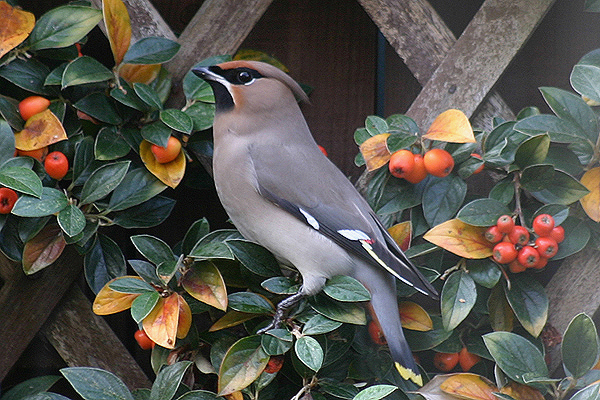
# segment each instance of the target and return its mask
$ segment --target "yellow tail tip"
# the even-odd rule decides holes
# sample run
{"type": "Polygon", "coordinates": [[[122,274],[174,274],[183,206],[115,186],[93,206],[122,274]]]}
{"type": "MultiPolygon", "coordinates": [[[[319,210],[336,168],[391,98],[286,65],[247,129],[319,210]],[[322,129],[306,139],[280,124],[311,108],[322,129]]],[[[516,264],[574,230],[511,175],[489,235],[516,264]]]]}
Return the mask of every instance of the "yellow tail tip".
{"type": "Polygon", "coordinates": [[[412,381],[419,386],[423,386],[423,380],[421,375],[416,373],[410,369],[403,366],[399,363],[397,362],[396,361],[395,366],[397,370],[403,379],[412,381]]]}

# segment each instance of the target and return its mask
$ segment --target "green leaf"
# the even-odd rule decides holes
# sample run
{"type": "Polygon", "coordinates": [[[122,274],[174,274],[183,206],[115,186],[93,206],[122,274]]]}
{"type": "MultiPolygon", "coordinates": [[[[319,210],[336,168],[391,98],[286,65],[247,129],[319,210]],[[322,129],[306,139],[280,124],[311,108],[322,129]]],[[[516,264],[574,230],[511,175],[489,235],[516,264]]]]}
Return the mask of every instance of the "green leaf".
{"type": "Polygon", "coordinates": [[[584,6],[584,11],[591,12],[599,12],[600,10],[600,1],[598,0],[586,0],[584,6]]]}
{"type": "Polygon", "coordinates": [[[475,283],[469,274],[462,270],[460,270],[451,274],[446,281],[442,290],[441,299],[441,310],[443,325],[446,330],[450,331],[457,327],[468,315],[473,307],[477,298],[477,293],[475,283]]]}
{"type": "Polygon", "coordinates": [[[490,289],[496,286],[502,275],[501,269],[492,261],[489,259],[473,260],[468,260],[467,263],[469,273],[472,279],[478,284],[490,289]]]}
{"type": "Polygon", "coordinates": [[[309,301],[312,308],[319,313],[330,319],[344,323],[348,323],[358,325],[366,325],[366,318],[364,308],[355,303],[344,303],[336,301],[322,294],[319,294],[310,298],[309,301]]]}
{"type": "Polygon", "coordinates": [[[376,116],[372,115],[367,117],[365,121],[365,127],[371,136],[375,136],[375,135],[388,132],[389,128],[387,122],[383,118],[376,116]]]}
{"type": "Polygon", "coordinates": [[[40,198],[33,197],[25,195],[19,197],[13,208],[12,213],[22,217],[43,217],[57,213],[69,205],[69,201],[65,194],[61,191],[53,188],[44,187],[40,198]]]}
{"type": "Polygon", "coordinates": [[[360,282],[353,278],[348,276],[339,275],[331,278],[327,281],[323,290],[328,296],[335,300],[343,302],[358,302],[369,301],[371,297],[369,292],[360,282]]]}
{"type": "Polygon", "coordinates": [[[122,180],[114,190],[108,205],[108,210],[115,211],[120,211],[131,207],[136,206],[153,198],[166,189],[167,186],[162,183],[148,171],[144,168],[139,168],[129,171],[122,180]]]}
{"type": "Polygon", "coordinates": [[[127,155],[131,149],[127,142],[125,140],[118,132],[115,126],[101,128],[96,138],[94,146],[94,155],[97,160],[109,161],[123,157],[127,155]]]}
{"type": "Polygon", "coordinates": [[[118,87],[113,88],[110,92],[110,96],[119,102],[127,106],[139,111],[146,112],[150,110],[150,109],[139,97],[131,86],[125,81],[121,80],[122,89],[118,87]]]}
{"type": "Polygon", "coordinates": [[[545,161],[543,163],[553,165],[555,169],[560,170],[574,176],[580,176],[583,172],[583,168],[579,159],[577,156],[572,150],[561,145],[551,144],[545,161]]]}
{"type": "Polygon", "coordinates": [[[388,125],[391,132],[397,131],[410,134],[416,136],[419,134],[419,130],[418,126],[415,121],[411,118],[405,115],[399,114],[394,114],[385,119],[388,125]]]}
{"type": "Polygon", "coordinates": [[[411,134],[397,133],[393,133],[387,138],[386,142],[389,152],[393,153],[398,150],[410,147],[417,141],[417,137],[411,134]]]}
{"type": "Polygon", "coordinates": [[[162,240],[153,236],[147,235],[135,235],[130,238],[136,248],[144,257],[157,266],[164,262],[167,262],[175,260],[175,256],[169,246],[162,240]]]}
{"type": "Polygon", "coordinates": [[[505,204],[492,198],[482,198],[471,201],[458,211],[457,218],[470,225],[483,227],[495,225],[498,219],[501,215],[510,214],[510,211],[505,204]]]}
{"type": "Polygon", "coordinates": [[[316,335],[328,333],[340,327],[342,324],[341,322],[332,320],[320,314],[316,314],[316,315],[310,318],[305,324],[302,331],[303,335],[316,335]]]}
{"type": "Polygon", "coordinates": [[[177,399],[178,400],[219,400],[222,399],[215,394],[211,392],[203,390],[193,390],[184,394],[177,399]]]}
{"type": "Polygon", "coordinates": [[[145,317],[149,315],[156,305],[160,297],[159,293],[155,290],[142,293],[137,297],[133,300],[130,311],[133,319],[139,324],[145,317]]]}
{"type": "Polygon", "coordinates": [[[421,195],[415,190],[415,186],[402,179],[398,179],[394,177],[384,168],[380,168],[373,176],[368,185],[366,196],[369,203],[376,212],[380,215],[392,214],[415,206],[421,204],[421,195]],[[401,197],[398,193],[402,193],[401,197]]]}
{"type": "Polygon", "coordinates": [[[175,205],[175,200],[167,197],[160,196],[156,196],[145,202],[134,207],[131,207],[115,213],[112,219],[115,224],[127,229],[136,228],[144,228],[153,227],[160,224],[168,218],[175,205]]]}
{"type": "Polygon", "coordinates": [[[554,179],[555,171],[553,166],[541,164],[542,165],[532,165],[525,168],[522,172],[520,182],[523,188],[531,192],[541,191],[549,187],[554,184],[554,179]]]}
{"type": "Polygon", "coordinates": [[[167,147],[168,141],[173,130],[161,121],[157,121],[143,126],[141,130],[141,136],[147,141],[162,147],[167,147]]]}
{"type": "Polygon", "coordinates": [[[156,290],[149,284],[142,280],[132,277],[125,276],[117,279],[109,284],[109,287],[116,292],[132,294],[140,294],[148,292],[156,292],[156,290]]]}
{"type": "Polygon", "coordinates": [[[10,389],[4,392],[2,396],[2,400],[21,400],[44,392],[51,388],[61,377],[52,375],[48,375],[28,379],[14,386],[10,389]]]}
{"type": "Polygon", "coordinates": [[[455,175],[450,175],[444,178],[432,177],[426,184],[423,194],[423,211],[425,218],[430,226],[436,226],[452,218],[460,208],[465,198],[467,190],[467,186],[464,180],[455,175]]]}
{"type": "Polygon", "coordinates": [[[94,153],[94,138],[87,136],[77,144],[75,148],[75,154],[73,162],[73,182],[79,185],[84,183],[92,172],[103,164],[95,160],[94,153]]]}
{"type": "Polygon", "coordinates": [[[258,244],[243,240],[227,240],[225,243],[229,248],[235,257],[237,259],[241,262],[243,266],[252,272],[262,277],[270,277],[280,275],[281,271],[278,263],[274,256],[267,250],[258,244]]]}
{"type": "Polygon", "coordinates": [[[175,56],[181,46],[177,42],[161,37],[146,37],[131,45],[124,57],[122,63],[137,64],[160,64],[168,61],[175,56]]]}
{"type": "Polygon", "coordinates": [[[310,336],[302,336],[297,339],[294,345],[294,350],[298,358],[302,363],[313,371],[318,372],[323,364],[324,358],[324,353],[322,348],[317,340],[310,336]]]}
{"type": "Polygon", "coordinates": [[[73,106],[77,109],[94,118],[99,121],[114,125],[119,125],[123,122],[115,107],[114,102],[111,98],[100,92],[94,92],[77,101],[73,106]]]}
{"type": "Polygon", "coordinates": [[[503,204],[507,205],[511,202],[514,197],[515,191],[514,186],[514,182],[510,179],[503,179],[496,184],[489,192],[489,198],[494,199],[503,204]]]}
{"type": "Polygon", "coordinates": [[[582,57],[582,58],[573,68],[570,77],[570,81],[573,88],[579,93],[593,100],[600,102],[600,85],[598,84],[600,76],[600,65],[598,61],[599,50],[593,50],[582,57]]]}
{"type": "Polygon", "coordinates": [[[533,279],[526,274],[517,274],[512,277],[511,282],[511,288],[505,287],[505,293],[508,301],[515,314],[525,330],[535,337],[539,335],[546,323],[548,314],[548,299],[543,287],[537,280],[533,279]]]}
{"type": "Polygon", "coordinates": [[[86,220],[85,216],[81,210],[73,204],[69,204],[69,205],[60,211],[57,217],[58,224],[61,228],[69,237],[73,237],[82,232],[86,225],[86,220]]]}
{"type": "Polygon", "coordinates": [[[379,400],[384,398],[389,395],[393,392],[398,389],[396,386],[383,384],[374,385],[367,388],[358,393],[352,400],[379,400]]]}
{"type": "Polygon", "coordinates": [[[89,7],[71,5],[67,5],[52,9],[40,17],[31,33],[29,37],[30,50],[37,50],[51,48],[60,48],[70,46],[77,42],[90,32],[102,19],[102,11],[89,7]]]}
{"type": "Polygon", "coordinates": [[[99,233],[95,242],[84,258],[84,268],[86,279],[90,288],[97,294],[107,282],[114,278],[125,275],[126,271],[126,266],[125,259],[118,245],[109,237],[99,233]]]}
{"type": "MultiPolygon", "coordinates": [[[[15,131],[19,131],[23,129],[24,123],[18,111],[18,101],[7,96],[0,95],[0,114],[6,121],[15,131]]],[[[13,153],[8,150],[12,147],[14,150],[14,136],[13,132],[3,127],[2,132],[3,140],[0,144],[3,144],[2,149],[3,154],[8,154],[12,157],[13,153]],[[12,141],[6,140],[12,138],[12,141]],[[10,135],[6,134],[10,131],[10,135]]],[[[6,158],[0,157],[0,164],[5,161],[6,158]]]]}
{"type": "Polygon", "coordinates": [[[234,343],[227,351],[221,363],[219,371],[219,381],[218,385],[219,391],[219,395],[226,395],[243,389],[255,380],[260,375],[267,364],[270,357],[269,357],[261,346],[261,336],[253,335],[241,339],[234,343]]]}
{"type": "Polygon", "coordinates": [[[117,187],[124,178],[130,165],[130,161],[122,161],[104,165],[95,170],[90,176],[83,186],[81,194],[81,204],[87,204],[92,203],[105,197],[117,187]]]}
{"type": "Polygon", "coordinates": [[[558,260],[563,259],[582,250],[587,244],[591,236],[590,228],[582,221],[573,217],[568,217],[561,225],[565,230],[565,240],[560,243],[558,252],[551,260],[558,260]]]}
{"type": "Polygon", "coordinates": [[[210,232],[210,228],[208,220],[204,216],[204,218],[198,220],[193,223],[185,234],[182,245],[182,250],[183,254],[188,254],[196,243],[210,232]]]}
{"type": "Polygon", "coordinates": [[[24,194],[37,197],[41,197],[43,190],[42,182],[36,173],[29,168],[19,167],[4,167],[0,168],[0,185],[13,189],[24,194]]]}
{"type": "Polygon", "coordinates": [[[286,277],[279,276],[270,278],[262,282],[261,285],[264,289],[270,292],[275,294],[286,295],[294,294],[298,292],[300,285],[290,278],[286,277]]]}
{"type": "Polygon", "coordinates": [[[567,120],[565,120],[553,115],[541,114],[528,117],[517,122],[514,129],[518,131],[531,136],[535,136],[547,134],[553,142],[560,143],[568,143],[579,142],[587,139],[587,135],[579,125],[567,120]]]}
{"type": "Polygon", "coordinates": [[[181,264],[182,255],[179,260],[170,260],[164,261],[157,265],[157,274],[163,283],[163,284],[168,285],[171,280],[177,271],[181,264]]]}
{"type": "Polygon", "coordinates": [[[182,111],[175,109],[167,109],[160,112],[160,117],[161,121],[174,130],[188,134],[192,133],[193,124],[193,120],[189,115],[182,111]]]}
{"type": "Polygon", "coordinates": [[[600,343],[594,322],[590,317],[583,313],[580,313],[571,320],[563,336],[563,340],[561,344],[561,353],[564,366],[567,373],[577,379],[581,378],[591,369],[595,366],[598,360],[600,343]]]}
{"type": "Polygon", "coordinates": [[[216,105],[197,101],[187,108],[185,111],[186,114],[191,117],[193,124],[193,131],[200,131],[205,130],[211,127],[213,123],[215,112],[215,106],[216,105]]]}
{"type": "Polygon", "coordinates": [[[151,389],[150,400],[165,400],[172,399],[175,395],[182,381],[184,374],[193,363],[190,361],[180,361],[175,364],[164,366],[158,373],[151,389]]]}
{"type": "Polygon", "coordinates": [[[519,145],[515,155],[515,163],[522,169],[532,165],[541,164],[546,158],[550,144],[550,137],[544,134],[529,138],[519,145]]]}
{"type": "Polygon", "coordinates": [[[521,336],[510,332],[492,332],[483,336],[484,343],[500,369],[510,378],[515,381],[521,383],[526,384],[531,380],[537,378],[548,378],[548,370],[542,354],[538,348],[529,341],[521,336]]]}
{"type": "Polygon", "coordinates": [[[98,61],[91,57],[87,56],[81,56],[83,57],[78,57],[67,65],[63,73],[61,82],[62,90],[70,86],[81,85],[91,83],[106,81],[112,79],[113,75],[111,71],[98,61]]]}
{"type": "Polygon", "coordinates": [[[44,86],[45,80],[50,71],[46,65],[34,58],[31,58],[26,60],[17,59],[5,65],[0,67],[0,76],[19,87],[28,91],[38,94],[45,95],[53,94],[56,92],[53,88],[44,86]]]}
{"type": "Polygon", "coordinates": [[[86,400],[134,400],[132,395],[123,382],[115,375],[107,371],[98,368],[78,367],[62,368],[60,371],[79,395],[80,395],[86,400]]]}
{"type": "Polygon", "coordinates": [[[229,295],[228,298],[228,306],[234,310],[246,313],[259,314],[267,314],[272,313],[275,311],[272,305],[263,297],[255,293],[247,292],[237,292],[229,295]]]}
{"type": "Polygon", "coordinates": [[[573,177],[561,171],[555,171],[552,185],[538,191],[532,191],[531,193],[533,197],[542,202],[547,204],[551,203],[554,204],[569,205],[579,200],[587,194],[589,193],[588,189],[573,177]]]}
{"type": "Polygon", "coordinates": [[[592,109],[581,97],[562,89],[550,87],[541,87],[540,90],[546,101],[556,115],[560,118],[571,121],[581,127],[588,139],[595,143],[598,137],[599,127],[597,117],[592,109]]]}
{"type": "Polygon", "coordinates": [[[596,383],[589,385],[578,391],[569,399],[573,400],[598,400],[600,397],[600,383],[596,383]]]}
{"type": "Polygon", "coordinates": [[[149,85],[141,83],[134,83],[133,86],[135,92],[139,98],[153,110],[158,110],[162,109],[162,102],[157,92],[149,85]]]}
{"type": "Polygon", "coordinates": [[[156,272],[156,266],[144,260],[128,260],[128,262],[131,267],[143,280],[156,286],[162,285],[162,282],[158,276],[156,272]]]}
{"type": "Polygon", "coordinates": [[[285,329],[271,329],[261,336],[261,344],[266,353],[272,356],[275,355],[280,355],[284,354],[292,347],[293,337],[291,333],[285,329]]]}
{"type": "Polygon", "coordinates": [[[225,241],[236,239],[244,239],[237,230],[225,229],[214,231],[208,234],[196,243],[188,255],[195,258],[202,259],[207,259],[216,258],[233,260],[235,258],[230,249],[225,243],[225,241]]]}

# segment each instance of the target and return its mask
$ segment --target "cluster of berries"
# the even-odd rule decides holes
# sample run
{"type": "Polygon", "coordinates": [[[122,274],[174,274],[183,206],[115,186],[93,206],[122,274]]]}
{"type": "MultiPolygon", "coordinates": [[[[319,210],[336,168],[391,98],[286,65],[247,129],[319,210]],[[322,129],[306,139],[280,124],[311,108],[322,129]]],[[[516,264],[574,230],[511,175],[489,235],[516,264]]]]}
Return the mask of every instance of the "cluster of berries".
{"type": "Polygon", "coordinates": [[[509,271],[513,273],[523,272],[528,268],[541,269],[545,267],[549,259],[556,255],[558,248],[558,244],[564,240],[565,235],[563,226],[555,226],[555,219],[550,214],[540,214],[534,219],[532,227],[536,238],[531,238],[530,232],[527,228],[515,224],[514,219],[508,215],[504,215],[499,218],[496,225],[492,226],[486,231],[485,236],[488,241],[496,244],[493,249],[493,259],[501,264],[508,264],[509,271]]]}
{"type": "Polygon", "coordinates": [[[465,372],[469,371],[472,367],[480,361],[481,357],[468,351],[466,347],[463,347],[460,352],[454,353],[435,352],[433,359],[433,364],[436,369],[444,372],[448,372],[454,369],[458,363],[460,366],[461,370],[465,372]]]}
{"type": "Polygon", "coordinates": [[[425,155],[415,154],[408,150],[404,149],[396,151],[392,154],[388,165],[390,173],[395,177],[402,178],[413,184],[420,182],[429,174],[439,177],[444,177],[448,175],[454,167],[454,160],[451,154],[443,149],[435,148],[426,152],[425,155]]]}

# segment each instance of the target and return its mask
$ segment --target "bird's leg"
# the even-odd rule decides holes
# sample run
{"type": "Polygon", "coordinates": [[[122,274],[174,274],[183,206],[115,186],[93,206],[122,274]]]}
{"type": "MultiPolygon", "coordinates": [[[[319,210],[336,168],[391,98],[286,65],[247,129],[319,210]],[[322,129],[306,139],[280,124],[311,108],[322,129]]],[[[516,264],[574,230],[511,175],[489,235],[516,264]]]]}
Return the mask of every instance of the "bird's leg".
{"type": "Polygon", "coordinates": [[[297,304],[305,295],[300,290],[299,292],[285,299],[278,303],[273,319],[269,325],[261,329],[256,333],[261,334],[265,333],[270,330],[278,328],[282,321],[285,315],[286,315],[290,308],[297,304]]]}

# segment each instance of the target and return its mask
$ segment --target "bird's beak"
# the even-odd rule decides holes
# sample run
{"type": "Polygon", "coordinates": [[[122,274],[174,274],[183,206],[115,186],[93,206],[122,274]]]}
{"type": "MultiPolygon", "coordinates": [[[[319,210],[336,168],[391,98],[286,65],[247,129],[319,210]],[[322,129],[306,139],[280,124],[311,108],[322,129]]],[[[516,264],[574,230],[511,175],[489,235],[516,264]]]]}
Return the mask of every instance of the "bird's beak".
{"type": "Polygon", "coordinates": [[[217,81],[222,79],[223,78],[208,69],[210,67],[206,67],[202,66],[204,67],[199,67],[192,69],[192,71],[195,75],[204,80],[209,81],[217,81]]]}

